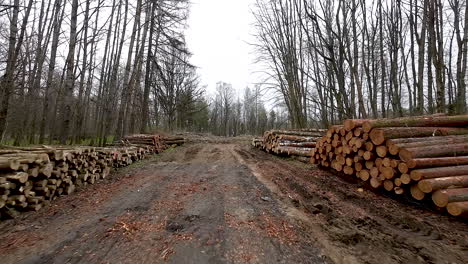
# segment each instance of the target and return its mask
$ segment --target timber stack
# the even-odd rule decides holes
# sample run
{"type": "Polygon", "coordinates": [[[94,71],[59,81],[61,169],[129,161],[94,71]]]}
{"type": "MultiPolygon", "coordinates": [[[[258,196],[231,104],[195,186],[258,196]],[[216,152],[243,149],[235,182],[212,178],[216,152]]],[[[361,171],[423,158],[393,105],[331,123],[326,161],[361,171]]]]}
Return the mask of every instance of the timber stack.
{"type": "Polygon", "coordinates": [[[252,142],[253,146],[264,150],[267,152],[279,155],[301,157],[311,157],[311,151],[316,145],[316,141],[322,137],[325,134],[326,130],[322,129],[302,129],[300,130],[272,130],[264,132],[263,138],[254,138],[252,142]]]}
{"type": "Polygon", "coordinates": [[[347,120],[341,125],[332,126],[318,142],[316,147],[311,153],[311,162],[324,167],[328,167],[348,175],[354,175],[364,181],[368,181],[373,188],[382,188],[400,195],[408,191],[414,199],[421,200],[430,197],[436,206],[446,208],[450,215],[468,217],[468,115],[456,116],[448,116],[436,115],[390,119],[364,120],[347,120]]]}
{"type": "Polygon", "coordinates": [[[156,151],[152,146],[138,147],[102,148],[88,147],[50,147],[43,146],[26,148],[10,147],[0,148],[0,217],[13,217],[24,211],[38,210],[60,196],[72,193],[78,187],[84,187],[89,184],[93,184],[98,180],[106,177],[112,167],[117,168],[127,166],[156,151]]]}
{"type": "Polygon", "coordinates": [[[140,134],[137,134],[133,135],[129,135],[122,138],[120,143],[125,146],[149,147],[152,148],[152,152],[156,153],[160,153],[166,149],[166,145],[165,145],[162,140],[164,138],[160,135],[140,134]]]}
{"type": "Polygon", "coordinates": [[[172,136],[174,137],[166,136],[164,137],[162,137],[162,142],[166,147],[173,146],[180,146],[186,143],[185,139],[182,137],[178,137],[172,136]]]}
{"type": "Polygon", "coordinates": [[[114,145],[148,147],[152,148],[152,152],[159,153],[171,146],[179,146],[185,143],[185,139],[182,137],[174,137],[158,135],[146,134],[134,134],[136,135],[131,135],[123,137],[120,142],[115,142],[114,145]]]}

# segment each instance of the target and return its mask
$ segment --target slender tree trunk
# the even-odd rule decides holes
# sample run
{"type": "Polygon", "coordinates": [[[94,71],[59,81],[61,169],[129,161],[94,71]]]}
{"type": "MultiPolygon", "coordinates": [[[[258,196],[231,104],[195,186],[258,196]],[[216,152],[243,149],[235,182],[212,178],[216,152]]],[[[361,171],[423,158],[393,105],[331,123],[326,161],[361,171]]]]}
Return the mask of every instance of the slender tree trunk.
{"type": "Polygon", "coordinates": [[[10,98],[14,90],[14,73],[17,61],[18,55],[20,51],[23,41],[29,16],[32,6],[33,0],[29,1],[23,20],[20,31],[19,37],[17,37],[18,30],[17,26],[18,20],[18,16],[20,4],[19,0],[15,0],[14,2],[12,19],[10,23],[9,45],[8,50],[7,59],[7,63],[4,75],[0,82],[0,90],[3,97],[0,106],[0,142],[2,142],[7,126],[7,120],[9,108],[10,98]]]}
{"type": "Polygon", "coordinates": [[[61,110],[61,120],[60,118],[62,124],[60,136],[60,143],[65,145],[69,136],[70,130],[70,126],[72,118],[72,105],[75,74],[74,76],[75,56],[75,50],[77,39],[77,30],[78,4],[78,0],[72,0],[71,14],[70,35],[69,49],[67,59],[67,64],[66,77],[64,91],[64,102],[63,106],[61,110]]]}

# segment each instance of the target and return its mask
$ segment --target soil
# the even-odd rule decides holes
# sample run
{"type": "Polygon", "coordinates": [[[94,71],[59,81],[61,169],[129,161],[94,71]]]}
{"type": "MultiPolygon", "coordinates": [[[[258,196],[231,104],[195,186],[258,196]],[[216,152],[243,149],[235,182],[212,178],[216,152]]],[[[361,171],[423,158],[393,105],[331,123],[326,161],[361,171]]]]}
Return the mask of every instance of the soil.
{"type": "Polygon", "coordinates": [[[389,197],[374,191],[351,178],[343,177],[297,161],[272,156],[249,146],[247,138],[227,139],[189,134],[189,143],[112,173],[108,178],[68,196],[63,196],[41,211],[26,213],[16,219],[0,222],[0,263],[380,263],[465,263],[468,259],[468,222],[433,210],[428,203],[416,203],[405,197],[389,197]]]}

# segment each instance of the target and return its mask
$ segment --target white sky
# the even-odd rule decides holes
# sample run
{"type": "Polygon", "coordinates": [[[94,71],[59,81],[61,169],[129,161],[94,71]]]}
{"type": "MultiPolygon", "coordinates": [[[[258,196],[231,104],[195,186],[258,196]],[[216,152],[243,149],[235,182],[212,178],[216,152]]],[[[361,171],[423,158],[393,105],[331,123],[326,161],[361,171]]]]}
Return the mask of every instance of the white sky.
{"type": "Polygon", "coordinates": [[[250,10],[255,0],[192,0],[190,15],[188,22],[187,39],[188,48],[193,54],[191,61],[195,66],[199,67],[198,71],[202,80],[202,84],[208,85],[208,92],[214,92],[217,81],[230,82],[237,91],[241,91],[247,86],[253,87],[252,83],[255,83],[252,72],[254,71],[253,63],[255,58],[252,47],[247,43],[252,43],[252,33],[251,26],[253,22],[253,17],[250,10]]]}

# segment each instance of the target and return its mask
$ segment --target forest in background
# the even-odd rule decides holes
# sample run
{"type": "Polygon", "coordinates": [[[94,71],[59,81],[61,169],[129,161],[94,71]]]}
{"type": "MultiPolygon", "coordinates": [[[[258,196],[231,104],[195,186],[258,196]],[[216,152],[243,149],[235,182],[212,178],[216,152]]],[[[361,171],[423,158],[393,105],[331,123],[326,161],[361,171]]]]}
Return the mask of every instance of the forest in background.
{"type": "Polygon", "coordinates": [[[216,135],[233,136],[244,134],[260,134],[267,129],[283,128],[326,127],[350,118],[394,117],[437,113],[466,113],[466,81],[468,24],[466,1],[458,0],[391,1],[339,0],[281,0],[277,1],[257,0],[252,9],[256,41],[252,43],[257,55],[256,64],[263,69],[253,87],[232,87],[229,83],[219,82],[213,94],[208,94],[197,72],[197,66],[190,63],[191,54],[184,39],[191,3],[186,0],[44,0],[0,0],[0,140],[6,144],[81,143],[103,145],[126,134],[171,131],[211,132],[216,135]]]}
{"type": "Polygon", "coordinates": [[[110,140],[117,139],[127,134],[161,131],[190,131],[211,132],[218,135],[258,134],[274,124],[267,119],[277,120],[276,113],[265,110],[258,88],[254,92],[247,88],[239,96],[230,85],[222,82],[218,83],[215,94],[206,94],[206,87],[201,85],[196,67],[190,63],[191,54],[186,45],[185,34],[190,7],[189,0],[48,0],[44,1],[24,0],[2,0],[0,4],[0,127],[1,142],[9,144],[82,143],[105,145],[110,140]]]}
{"type": "Polygon", "coordinates": [[[288,111],[292,127],[320,126],[325,127],[345,119],[391,117],[440,113],[466,114],[466,88],[468,21],[466,0],[376,0],[372,1],[358,0],[281,0],[277,1],[257,0],[254,9],[258,63],[263,65],[266,86],[282,99],[277,103],[284,105],[288,111]]]}

